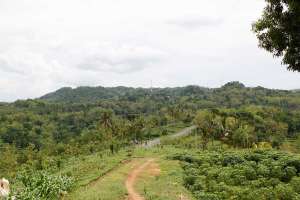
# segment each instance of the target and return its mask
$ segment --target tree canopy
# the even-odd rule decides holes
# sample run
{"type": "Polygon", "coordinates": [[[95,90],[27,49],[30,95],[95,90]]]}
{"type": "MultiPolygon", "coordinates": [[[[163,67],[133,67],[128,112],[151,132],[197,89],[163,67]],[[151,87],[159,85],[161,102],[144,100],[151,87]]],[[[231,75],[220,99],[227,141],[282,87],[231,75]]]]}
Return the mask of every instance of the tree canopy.
{"type": "Polygon", "coordinates": [[[256,34],[259,41],[259,46],[263,48],[272,53],[275,57],[279,57],[283,56],[283,62],[281,63],[288,65],[288,69],[291,70],[300,72],[300,0],[266,0],[267,4],[264,9],[262,17],[258,21],[253,24],[253,30],[256,34]]]}

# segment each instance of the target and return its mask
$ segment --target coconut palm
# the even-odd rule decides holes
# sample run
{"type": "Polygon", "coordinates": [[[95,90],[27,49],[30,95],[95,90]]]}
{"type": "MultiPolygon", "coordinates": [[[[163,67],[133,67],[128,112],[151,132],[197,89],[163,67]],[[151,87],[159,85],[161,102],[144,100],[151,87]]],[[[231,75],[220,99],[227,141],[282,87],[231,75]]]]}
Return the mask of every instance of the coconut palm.
{"type": "Polygon", "coordinates": [[[100,120],[100,124],[105,128],[108,129],[112,128],[113,124],[113,119],[112,121],[113,114],[111,110],[106,110],[102,112],[100,120]]]}

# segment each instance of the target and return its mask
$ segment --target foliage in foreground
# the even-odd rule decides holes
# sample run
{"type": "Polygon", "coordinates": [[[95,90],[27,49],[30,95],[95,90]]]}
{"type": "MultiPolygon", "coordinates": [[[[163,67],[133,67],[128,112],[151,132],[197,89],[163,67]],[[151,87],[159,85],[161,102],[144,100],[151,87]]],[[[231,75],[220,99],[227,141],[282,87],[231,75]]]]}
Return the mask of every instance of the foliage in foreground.
{"type": "Polygon", "coordinates": [[[70,190],[72,188],[73,184],[74,183],[72,178],[65,176],[58,176],[49,174],[45,172],[36,172],[33,174],[28,174],[24,173],[24,174],[18,176],[18,178],[22,183],[24,187],[20,191],[16,192],[16,197],[17,199],[28,200],[46,200],[57,199],[66,192],[70,190]]]}
{"type": "Polygon", "coordinates": [[[267,4],[265,8],[262,16],[253,26],[253,30],[257,35],[259,42],[259,46],[263,48],[272,53],[275,57],[283,56],[283,63],[288,65],[288,69],[295,71],[300,71],[300,9],[300,1],[296,0],[266,0],[267,4]]]}
{"type": "Polygon", "coordinates": [[[185,161],[183,167],[185,174],[184,179],[185,185],[194,195],[197,199],[206,200],[237,199],[238,200],[269,199],[288,200],[300,199],[300,179],[299,175],[300,169],[300,156],[288,155],[286,153],[274,151],[254,150],[256,151],[222,152],[206,152],[193,156],[184,154],[174,156],[175,159],[185,161]]]}

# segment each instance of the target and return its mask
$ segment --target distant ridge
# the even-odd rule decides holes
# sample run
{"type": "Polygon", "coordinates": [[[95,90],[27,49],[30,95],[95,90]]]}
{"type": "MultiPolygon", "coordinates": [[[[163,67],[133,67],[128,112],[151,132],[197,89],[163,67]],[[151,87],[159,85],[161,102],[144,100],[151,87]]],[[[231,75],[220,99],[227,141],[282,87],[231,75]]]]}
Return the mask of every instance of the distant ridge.
{"type": "Polygon", "coordinates": [[[262,87],[247,87],[243,84],[239,82],[230,82],[219,88],[209,88],[193,85],[182,87],[176,87],[172,88],[168,87],[164,88],[137,88],[120,86],[116,87],[105,87],[99,86],[95,87],[83,86],[72,89],[71,87],[64,87],[54,92],[49,93],[39,98],[40,99],[53,102],[82,103],[93,103],[102,100],[116,100],[135,101],[143,99],[143,98],[159,100],[166,100],[170,99],[177,100],[181,98],[190,98],[201,99],[215,102],[216,100],[220,101],[225,98],[240,99],[246,102],[254,101],[259,97],[263,98],[270,97],[283,97],[287,98],[290,96],[300,95],[300,90],[285,90],[269,89],[262,87]]]}
{"type": "Polygon", "coordinates": [[[64,87],[54,92],[49,93],[39,98],[45,100],[49,101],[62,102],[60,101],[69,102],[94,102],[100,100],[115,99],[134,100],[138,96],[147,96],[151,95],[168,97],[180,96],[184,94],[195,94],[200,93],[207,92],[211,89],[197,86],[175,87],[173,88],[165,87],[167,88],[137,88],[120,86],[114,87],[106,87],[98,86],[96,87],[82,86],[73,89],[69,87],[64,87]]]}

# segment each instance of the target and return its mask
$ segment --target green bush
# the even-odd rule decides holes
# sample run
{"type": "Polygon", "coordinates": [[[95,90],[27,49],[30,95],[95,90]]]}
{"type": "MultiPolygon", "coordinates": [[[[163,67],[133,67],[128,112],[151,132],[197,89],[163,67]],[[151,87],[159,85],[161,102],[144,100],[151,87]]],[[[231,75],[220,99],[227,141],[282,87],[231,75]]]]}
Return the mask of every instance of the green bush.
{"type": "Polygon", "coordinates": [[[73,185],[73,179],[69,177],[65,176],[55,175],[50,175],[49,173],[45,172],[36,172],[34,173],[26,173],[20,174],[17,178],[23,185],[22,189],[21,190],[16,192],[16,195],[17,199],[28,200],[45,200],[58,199],[60,195],[61,195],[67,191],[69,191],[73,185]]]}
{"type": "Polygon", "coordinates": [[[267,150],[250,150],[246,151],[214,152],[201,152],[196,155],[177,154],[172,158],[183,161],[184,177],[185,186],[192,192],[197,199],[217,200],[228,199],[245,200],[268,199],[289,200],[300,199],[300,186],[299,167],[300,157],[282,152],[267,150]]]}

